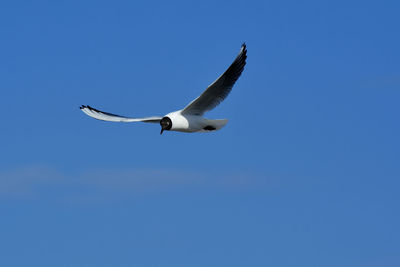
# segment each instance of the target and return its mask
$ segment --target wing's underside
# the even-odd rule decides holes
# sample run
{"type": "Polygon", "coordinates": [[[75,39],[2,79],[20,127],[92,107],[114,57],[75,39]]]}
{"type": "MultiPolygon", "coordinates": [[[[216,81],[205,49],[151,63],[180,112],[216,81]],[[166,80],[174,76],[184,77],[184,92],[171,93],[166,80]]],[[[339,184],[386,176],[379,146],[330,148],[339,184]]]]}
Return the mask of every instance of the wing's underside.
{"type": "Polygon", "coordinates": [[[131,118],[110,113],[101,111],[91,107],[90,106],[82,105],[80,108],[83,112],[89,116],[99,120],[117,122],[142,122],[155,123],[159,123],[162,118],[163,117],[152,116],[154,117],[136,118],[131,118]]]}
{"type": "Polygon", "coordinates": [[[231,91],[235,83],[238,79],[243,71],[246,63],[247,55],[247,51],[246,46],[247,45],[243,44],[240,51],[238,55],[234,61],[227,70],[204,91],[199,97],[194,100],[187,106],[183,109],[182,113],[186,114],[197,115],[202,115],[206,112],[214,108],[226,98],[231,91]]]}

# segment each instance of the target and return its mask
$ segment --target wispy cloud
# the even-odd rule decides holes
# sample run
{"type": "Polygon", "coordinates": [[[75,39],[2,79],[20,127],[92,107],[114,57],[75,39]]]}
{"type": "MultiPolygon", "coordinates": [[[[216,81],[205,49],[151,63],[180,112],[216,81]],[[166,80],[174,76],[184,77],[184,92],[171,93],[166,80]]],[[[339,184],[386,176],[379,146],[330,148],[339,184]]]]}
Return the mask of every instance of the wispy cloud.
{"type": "Polygon", "coordinates": [[[4,171],[0,172],[0,195],[5,196],[28,196],[33,194],[36,190],[36,189],[42,185],[53,185],[58,184],[63,182],[64,178],[60,173],[49,168],[46,168],[34,166],[30,166],[8,171],[4,171]]]}
{"type": "Polygon", "coordinates": [[[105,169],[89,170],[74,174],[64,174],[60,171],[44,167],[25,167],[21,168],[0,172],[0,196],[29,197],[48,192],[53,192],[57,191],[61,194],[86,195],[102,194],[106,193],[111,194],[142,193],[155,192],[173,190],[179,190],[183,188],[215,188],[225,190],[240,190],[247,188],[257,187],[263,181],[262,176],[252,173],[240,172],[224,173],[216,171],[208,172],[207,171],[199,172],[184,170],[156,169],[125,169],[121,170],[109,169],[105,169]]]}

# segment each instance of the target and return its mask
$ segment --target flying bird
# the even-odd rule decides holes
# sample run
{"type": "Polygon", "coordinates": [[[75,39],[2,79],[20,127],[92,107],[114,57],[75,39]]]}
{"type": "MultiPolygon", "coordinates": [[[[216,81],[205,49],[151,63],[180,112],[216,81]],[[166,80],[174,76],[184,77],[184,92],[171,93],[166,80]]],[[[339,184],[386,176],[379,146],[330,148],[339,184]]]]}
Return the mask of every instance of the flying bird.
{"type": "Polygon", "coordinates": [[[209,132],[221,129],[227,124],[228,119],[208,119],[203,117],[204,113],[210,111],[222,102],[228,95],[243,71],[246,63],[247,53],[246,45],[243,44],[237,57],[226,71],[210,85],[207,88],[202,94],[191,102],[183,109],[169,113],[163,117],[159,116],[140,118],[133,118],[121,116],[98,110],[87,105],[83,105],[79,108],[89,116],[99,120],[117,122],[135,122],[158,123],[161,125],[161,135],[165,131],[175,131],[192,133],[193,132],[209,132]]]}

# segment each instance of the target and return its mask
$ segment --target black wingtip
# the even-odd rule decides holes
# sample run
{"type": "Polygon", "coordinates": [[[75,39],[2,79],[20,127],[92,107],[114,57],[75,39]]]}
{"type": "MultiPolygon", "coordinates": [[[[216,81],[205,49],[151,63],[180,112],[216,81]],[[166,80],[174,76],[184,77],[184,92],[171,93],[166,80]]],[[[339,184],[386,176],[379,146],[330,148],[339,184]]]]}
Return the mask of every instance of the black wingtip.
{"type": "Polygon", "coordinates": [[[247,52],[246,43],[244,42],[241,47],[240,54],[245,56],[243,57],[246,57],[247,52]]]}

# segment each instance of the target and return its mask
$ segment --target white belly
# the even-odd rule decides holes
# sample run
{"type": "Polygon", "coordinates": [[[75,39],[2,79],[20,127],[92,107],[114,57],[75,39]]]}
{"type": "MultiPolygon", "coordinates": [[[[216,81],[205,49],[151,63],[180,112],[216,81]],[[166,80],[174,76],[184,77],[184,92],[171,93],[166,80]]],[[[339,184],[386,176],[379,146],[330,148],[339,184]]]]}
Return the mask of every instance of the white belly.
{"type": "Polygon", "coordinates": [[[181,114],[181,110],[167,114],[166,116],[170,118],[172,122],[172,126],[170,131],[189,132],[209,132],[209,129],[218,130],[225,126],[228,120],[211,120],[204,118],[200,116],[184,115],[181,114]]]}

